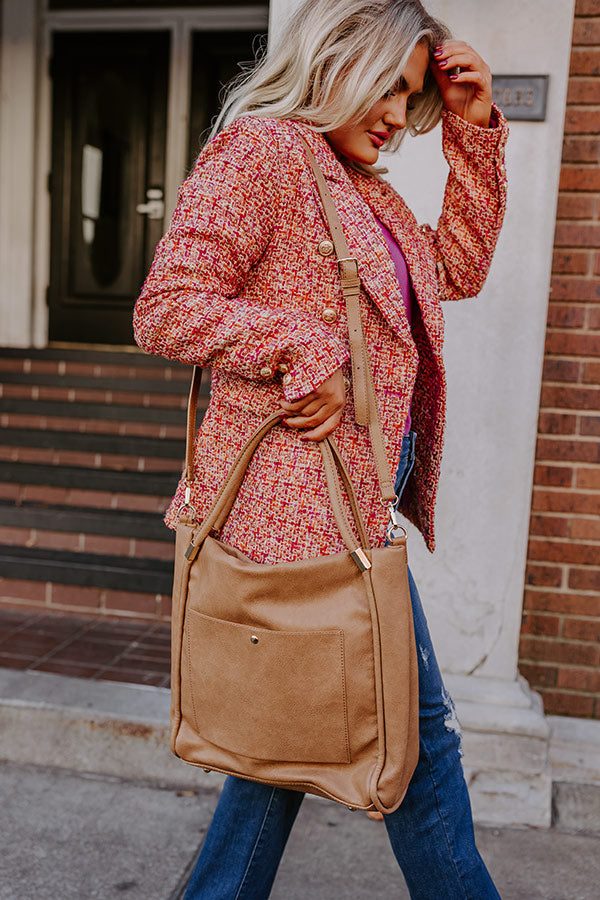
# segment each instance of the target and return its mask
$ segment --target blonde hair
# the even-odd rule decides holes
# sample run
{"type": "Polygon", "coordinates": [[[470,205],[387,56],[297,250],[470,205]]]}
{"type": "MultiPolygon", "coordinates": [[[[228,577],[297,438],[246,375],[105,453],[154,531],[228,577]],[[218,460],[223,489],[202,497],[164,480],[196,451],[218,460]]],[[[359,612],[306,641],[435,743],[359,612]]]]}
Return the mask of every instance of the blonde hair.
{"type": "MultiPolygon", "coordinates": [[[[450,33],[446,26],[428,14],[419,0],[305,0],[287,22],[275,46],[269,48],[253,67],[236,78],[227,89],[222,109],[210,133],[209,138],[242,115],[306,121],[315,131],[326,132],[362,118],[375,103],[398,83],[410,55],[418,43],[425,42],[431,52],[437,44],[449,38],[450,33]]],[[[407,110],[406,128],[396,132],[386,146],[386,150],[397,150],[406,130],[413,134],[428,132],[439,122],[442,104],[439,90],[431,72],[427,70],[422,94],[414,98],[414,107],[407,110]]],[[[372,167],[358,166],[363,170],[373,173],[372,167]]]]}

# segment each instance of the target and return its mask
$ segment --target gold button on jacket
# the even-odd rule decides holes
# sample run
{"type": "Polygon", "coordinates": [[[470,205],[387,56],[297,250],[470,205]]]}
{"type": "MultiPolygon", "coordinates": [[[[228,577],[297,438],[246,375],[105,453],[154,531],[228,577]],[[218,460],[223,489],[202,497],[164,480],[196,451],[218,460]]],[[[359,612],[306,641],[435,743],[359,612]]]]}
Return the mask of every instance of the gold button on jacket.
{"type": "Polygon", "coordinates": [[[262,367],[260,370],[260,374],[262,378],[267,378],[272,376],[272,370],[268,367],[262,367]]]}
{"type": "Polygon", "coordinates": [[[328,307],[323,309],[321,316],[324,321],[329,324],[336,322],[338,318],[338,314],[336,310],[332,308],[328,307]]]}
{"type": "Polygon", "coordinates": [[[330,240],[326,239],[319,243],[318,248],[318,252],[323,256],[327,256],[334,252],[334,245],[330,240]]]}

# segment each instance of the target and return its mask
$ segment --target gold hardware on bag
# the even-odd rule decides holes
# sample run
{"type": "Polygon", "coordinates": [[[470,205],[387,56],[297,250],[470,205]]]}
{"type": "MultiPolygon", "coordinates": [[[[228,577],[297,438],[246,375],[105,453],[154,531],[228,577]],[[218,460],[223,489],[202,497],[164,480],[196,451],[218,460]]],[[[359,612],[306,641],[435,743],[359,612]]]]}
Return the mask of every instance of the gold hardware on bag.
{"type": "Polygon", "coordinates": [[[193,562],[198,553],[199,549],[192,540],[185,551],[185,558],[193,562]]]}
{"type": "Polygon", "coordinates": [[[259,642],[259,638],[255,635],[252,635],[250,639],[250,640],[253,644],[257,644],[259,642]]]}
{"type": "Polygon", "coordinates": [[[371,568],[371,564],[368,558],[364,552],[360,547],[351,552],[351,555],[361,572],[367,571],[371,568]]]}

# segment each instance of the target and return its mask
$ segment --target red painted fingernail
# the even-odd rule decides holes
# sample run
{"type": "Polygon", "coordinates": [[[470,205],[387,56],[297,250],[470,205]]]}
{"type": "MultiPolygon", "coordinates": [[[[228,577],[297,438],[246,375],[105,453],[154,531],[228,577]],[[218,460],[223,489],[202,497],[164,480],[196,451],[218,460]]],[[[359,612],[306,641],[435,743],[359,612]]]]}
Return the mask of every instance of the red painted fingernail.
{"type": "Polygon", "coordinates": [[[460,76],[457,74],[453,74],[449,75],[450,80],[455,80],[460,76]]]}
{"type": "Polygon", "coordinates": [[[434,56],[440,56],[443,52],[442,48],[441,47],[437,47],[434,51],[434,56]]]}

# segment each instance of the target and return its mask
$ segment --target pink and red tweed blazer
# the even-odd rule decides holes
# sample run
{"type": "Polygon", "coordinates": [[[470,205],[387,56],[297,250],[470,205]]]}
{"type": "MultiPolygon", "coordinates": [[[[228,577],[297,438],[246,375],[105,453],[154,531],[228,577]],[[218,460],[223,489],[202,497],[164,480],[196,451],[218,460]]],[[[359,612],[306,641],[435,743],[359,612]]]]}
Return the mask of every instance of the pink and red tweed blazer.
{"type": "MultiPolygon", "coordinates": [[[[446,390],[442,357],[443,317],[440,302],[475,296],[485,281],[503,218],[506,199],[504,148],[508,131],[504,116],[496,109],[497,126],[486,130],[443,111],[443,149],[450,168],[438,229],[420,225],[391,185],[345,167],[323,136],[296,122],[244,116],[225,129],[203,149],[191,175],[180,188],[178,204],[136,304],[134,322],[136,341],[145,351],[212,369],[211,400],[195,442],[196,481],[191,498],[202,519],[237,453],[259,422],[277,407],[282,395],[290,401],[304,396],[341,366],[350,378],[346,315],[334,255],[323,255],[318,247],[330,234],[299,135],[306,137],[325,175],[362,279],[361,312],[391,469],[396,470],[411,395],[413,428],[417,433],[417,460],[403,497],[403,512],[421,531],[430,550],[434,549],[434,512],[443,442],[446,390]],[[392,260],[374,215],[385,224],[404,252],[420,313],[409,328],[392,260]],[[290,370],[284,385],[279,365],[290,370]]],[[[259,562],[272,563],[334,552],[344,549],[331,511],[317,443],[300,441],[296,431],[278,425],[259,446],[220,538],[259,562]]],[[[335,436],[349,468],[374,547],[383,543],[387,512],[380,502],[367,428],[355,425],[351,392],[335,436]]],[[[184,493],[181,483],[165,518],[172,528],[184,493]]]]}

